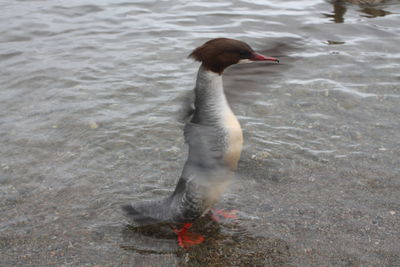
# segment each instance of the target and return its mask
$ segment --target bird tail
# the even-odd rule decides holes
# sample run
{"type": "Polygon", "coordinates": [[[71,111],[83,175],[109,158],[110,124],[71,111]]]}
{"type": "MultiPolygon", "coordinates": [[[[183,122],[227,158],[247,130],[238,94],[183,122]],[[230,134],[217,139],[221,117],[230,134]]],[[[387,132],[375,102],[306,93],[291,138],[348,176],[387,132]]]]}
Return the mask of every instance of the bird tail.
{"type": "Polygon", "coordinates": [[[171,221],[171,213],[170,208],[168,204],[169,203],[168,199],[161,199],[159,200],[155,200],[142,202],[134,204],[126,204],[121,207],[127,217],[131,219],[132,221],[140,226],[148,225],[163,222],[167,222],[171,221]]]}

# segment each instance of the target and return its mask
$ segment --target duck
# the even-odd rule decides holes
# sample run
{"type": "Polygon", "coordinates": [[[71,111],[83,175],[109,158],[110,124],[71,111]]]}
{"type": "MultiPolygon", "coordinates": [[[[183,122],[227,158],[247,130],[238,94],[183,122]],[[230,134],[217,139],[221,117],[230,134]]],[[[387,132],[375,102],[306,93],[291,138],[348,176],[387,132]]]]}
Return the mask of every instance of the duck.
{"type": "Polygon", "coordinates": [[[179,229],[174,229],[180,246],[185,248],[204,242],[204,236],[187,231],[198,218],[210,212],[232,180],[239,161],[243,145],[243,135],[241,127],[228,102],[224,90],[222,76],[225,70],[232,65],[262,61],[280,62],[277,58],[265,56],[256,52],[246,43],[239,40],[227,38],[216,38],[206,42],[192,51],[189,57],[201,63],[197,75],[194,91],[194,105],[192,113],[184,127],[184,136],[185,142],[188,146],[188,156],[183,168],[181,175],[172,194],[165,198],[132,203],[122,206],[124,213],[135,224],[139,226],[162,223],[167,223],[184,226],[179,229]]]}

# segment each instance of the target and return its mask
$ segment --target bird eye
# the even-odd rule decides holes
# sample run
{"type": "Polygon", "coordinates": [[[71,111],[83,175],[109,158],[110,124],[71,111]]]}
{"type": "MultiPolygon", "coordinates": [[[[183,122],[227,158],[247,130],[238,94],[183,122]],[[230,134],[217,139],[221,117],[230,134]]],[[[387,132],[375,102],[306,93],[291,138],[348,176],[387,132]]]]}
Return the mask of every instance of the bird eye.
{"type": "Polygon", "coordinates": [[[239,54],[241,58],[246,58],[250,57],[250,53],[248,51],[240,50],[239,49],[239,54]]]}

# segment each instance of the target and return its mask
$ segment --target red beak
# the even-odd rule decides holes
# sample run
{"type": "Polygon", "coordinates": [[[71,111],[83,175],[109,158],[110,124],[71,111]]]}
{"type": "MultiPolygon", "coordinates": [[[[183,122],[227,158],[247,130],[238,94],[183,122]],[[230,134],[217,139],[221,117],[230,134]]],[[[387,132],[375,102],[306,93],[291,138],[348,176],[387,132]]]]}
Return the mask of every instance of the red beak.
{"type": "Polygon", "coordinates": [[[265,56],[254,52],[252,55],[253,56],[249,59],[252,61],[273,61],[277,63],[279,63],[279,60],[277,58],[271,57],[267,57],[265,56]]]}

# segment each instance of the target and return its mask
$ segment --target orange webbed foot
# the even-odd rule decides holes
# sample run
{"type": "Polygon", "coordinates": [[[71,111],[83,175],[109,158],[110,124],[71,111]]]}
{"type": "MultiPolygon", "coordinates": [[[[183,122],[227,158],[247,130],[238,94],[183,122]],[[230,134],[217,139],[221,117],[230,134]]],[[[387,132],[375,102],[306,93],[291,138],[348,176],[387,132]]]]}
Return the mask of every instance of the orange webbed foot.
{"type": "Polygon", "coordinates": [[[204,241],[204,237],[200,234],[194,233],[187,231],[192,225],[192,223],[187,223],[180,229],[174,229],[173,231],[177,234],[178,240],[178,244],[183,248],[188,248],[194,245],[200,244],[204,241]]]}
{"type": "Polygon", "coordinates": [[[219,210],[214,208],[212,209],[211,210],[211,217],[214,221],[219,222],[224,219],[237,219],[237,215],[238,210],[219,210]]]}

